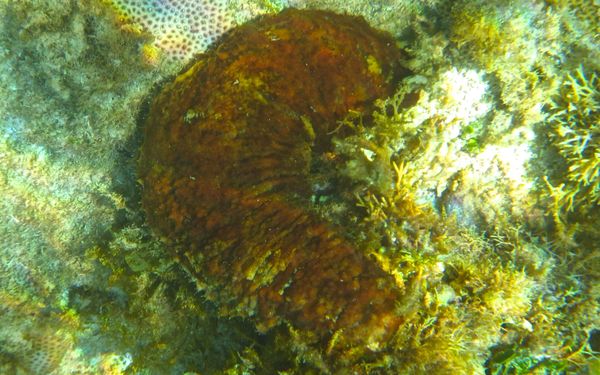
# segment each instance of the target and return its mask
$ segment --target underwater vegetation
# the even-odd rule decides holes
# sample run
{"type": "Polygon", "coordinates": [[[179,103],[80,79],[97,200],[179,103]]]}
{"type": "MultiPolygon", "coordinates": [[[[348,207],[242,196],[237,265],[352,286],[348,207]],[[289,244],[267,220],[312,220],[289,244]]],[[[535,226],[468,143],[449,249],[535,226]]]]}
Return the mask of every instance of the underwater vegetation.
{"type": "Polygon", "coordinates": [[[583,67],[579,67],[574,73],[568,74],[553,102],[550,109],[551,115],[548,119],[553,131],[552,136],[559,153],[567,165],[566,179],[569,183],[564,188],[565,192],[562,203],[567,211],[572,210],[574,205],[582,203],[590,205],[598,205],[600,201],[600,80],[595,72],[585,73],[583,67]]]}
{"type": "MultiPolygon", "coordinates": [[[[0,0],[0,223],[0,374],[326,374],[600,374],[600,210],[597,187],[599,38],[599,1],[567,0],[373,0],[262,0],[210,1],[0,0]],[[362,15],[377,32],[358,19],[343,15],[344,34],[383,38],[382,57],[400,46],[399,59],[368,58],[360,44],[346,50],[356,64],[349,67],[325,53],[335,69],[316,83],[307,75],[293,83],[256,70],[289,62],[293,49],[267,62],[261,59],[268,53],[225,37],[223,51],[255,56],[251,62],[219,52],[218,34],[261,13],[276,13],[288,6],[362,15]],[[162,116],[178,117],[180,134],[194,133],[192,126],[211,125],[199,138],[174,138],[184,169],[155,184],[164,196],[183,198],[147,203],[148,184],[140,185],[138,151],[156,81],[176,100],[188,91],[173,92],[196,79],[204,79],[214,90],[196,89],[197,99],[214,99],[176,113],[152,108],[162,116]],[[384,66],[408,67],[411,73],[398,81],[352,93],[337,81],[320,94],[302,91],[343,76],[357,88],[392,74],[384,66]],[[287,262],[309,262],[314,274],[286,274],[287,262]],[[306,93],[291,102],[328,103],[317,111],[286,104],[295,91],[306,93]],[[370,308],[364,299],[378,297],[377,312],[388,321],[364,318],[370,308]],[[261,197],[259,202],[234,194],[220,195],[219,180],[230,189],[261,197]],[[217,151],[238,165],[220,169],[217,157],[198,148],[217,151]],[[331,258],[310,263],[320,240],[331,258]],[[302,276],[302,286],[293,296],[284,280],[302,276]],[[170,77],[195,55],[198,60],[183,77],[170,77]],[[240,72],[222,70],[226,62],[248,65],[240,72]],[[354,284],[334,277],[364,272],[354,284]],[[191,34],[199,14],[206,29],[191,34]],[[193,171],[193,154],[208,174],[193,171]],[[219,120],[206,115],[207,108],[225,115],[219,120]],[[322,288],[328,276],[339,291],[322,288]],[[209,218],[194,228],[190,217],[209,218]],[[208,188],[193,199],[196,184],[208,188]],[[248,108],[235,108],[236,94],[248,108]],[[369,96],[363,103],[340,100],[369,96]],[[271,115],[270,127],[257,119],[271,115]],[[254,190],[247,186],[267,176],[254,190]],[[275,86],[278,97],[264,93],[275,86]],[[219,128],[237,118],[236,126],[219,128]],[[359,337],[361,328],[373,331],[359,337]]],[[[168,167],[149,169],[148,173],[165,174],[179,164],[166,149],[158,149],[168,167]]],[[[231,34],[247,41],[256,21],[231,34]]],[[[282,35],[271,35],[263,44],[273,46],[282,35]]],[[[322,24],[331,31],[337,15],[322,24]]],[[[290,41],[307,37],[290,31],[290,41]]],[[[346,45],[344,37],[327,46],[346,45]]],[[[283,78],[285,68],[274,69],[283,78]]]]}
{"type": "Polygon", "coordinates": [[[330,134],[336,131],[337,123],[348,111],[366,111],[374,99],[391,95],[396,81],[409,73],[399,65],[402,55],[390,37],[370,28],[361,19],[315,10],[286,10],[275,16],[266,16],[234,29],[211,51],[164,88],[152,104],[144,124],[145,137],[140,160],[140,176],[144,184],[143,204],[151,224],[180,247],[177,256],[206,292],[207,297],[220,307],[223,315],[251,317],[261,331],[286,323],[309,343],[318,345],[320,353],[335,357],[335,367],[367,350],[378,351],[386,346],[402,318],[396,314],[395,304],[401,295],[393,279],[362,253],[351,246],[346,239],[308,209],[312,192],[309,183],[311,160],[330,150],[330,134]]]}

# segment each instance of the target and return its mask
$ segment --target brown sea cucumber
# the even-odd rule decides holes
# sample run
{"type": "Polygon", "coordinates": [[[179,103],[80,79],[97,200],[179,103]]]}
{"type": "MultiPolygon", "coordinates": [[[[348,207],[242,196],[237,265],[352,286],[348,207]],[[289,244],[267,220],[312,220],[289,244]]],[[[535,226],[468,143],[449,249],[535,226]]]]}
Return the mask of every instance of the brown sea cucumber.
{"type": "Polygon", "coordinates": [[[347,361],[349,352],[377,351],[385,346],[402,320],[394,310],[400,294],[393,278],[341,236],[341,229],[323,221],[309,209],[311,189],[308,179],[312,156],[328,150],[331,134],[349,110],[366,111],[375,99],[392,95],[396,82],[408,73],[399,63],[403,55],[391,37],[369,27],[363,19],[321,11],[287,10],[277,15],[266,16],[236,28],[225,36],[218,45],[162,89],[152,103],[144,124],[145,136],[141,151],[139,171],[143,186],[143,204],[149,223],[162,234],[178,244],[178,257],[191,274],[204,285],[206,295],[220,307],[223,315],[249,317],[262,332],[282,322],[290,325],[327,357],[347,361]]]}

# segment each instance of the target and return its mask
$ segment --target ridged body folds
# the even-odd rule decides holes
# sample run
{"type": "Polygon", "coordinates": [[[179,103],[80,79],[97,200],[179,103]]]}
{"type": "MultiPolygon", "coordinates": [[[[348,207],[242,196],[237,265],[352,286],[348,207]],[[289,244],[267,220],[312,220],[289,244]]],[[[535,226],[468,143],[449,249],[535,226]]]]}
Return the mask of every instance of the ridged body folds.
{"type": "Polygon", "coordinates": [[[312,155],[327,151],[332,133],[349,110],[366,111],[374,99],[391,95],[396,82],[407,72],[398,64],[402,54],[390,37],[369,27],[362,19],[320,11],[288,10],[274,16],[267,16],[241,26],[226,35],[218,45],[170,83],[166,84],[154,99],[145,120],[145,136],[141,151],[139,171],[143,186],[143,204],[150,224],[161,234],[176,243],[181,262],[206,290],[207,296],[219,306],[224,315],[249,317],[263,331],[281,323],[287,323],[321,351],[330,355],[383,348],[402,320],[394,311],[400,293],[391,277],[343,238],[341,230],[311,213],[309,174],[312,155]]]}

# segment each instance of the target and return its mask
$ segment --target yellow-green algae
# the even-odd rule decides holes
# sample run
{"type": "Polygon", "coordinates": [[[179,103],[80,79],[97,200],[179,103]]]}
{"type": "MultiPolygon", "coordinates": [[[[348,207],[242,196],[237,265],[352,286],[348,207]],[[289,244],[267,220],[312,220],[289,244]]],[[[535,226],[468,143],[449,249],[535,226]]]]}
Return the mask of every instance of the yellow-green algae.
{"type": "MultiPolygon", "coordinates": [[[[383,0],[374,2],[325,0],[307,3],[298,0],[289,5],[327,7],[364,15],[374,26],[388,29],[412,54],[413,78],[404,82],[394,97],[380,102],[369,126],[359,114],[351,114],[340,126],[354,128],[355,136],[337,141],[335,151],[315,163],[315,201],[321,214],[347,228],[347,236],[363,248],[409,292],[397,305],[407,318],[395,338],[396,351],[377,363],[364,362],[363,373],[481,373],[500,374],[549,373],[596,373],[598,369],[598,280],[600,241],[596,175],[593,171],[598,159],[597,87],[600,57],[597,1],[418,1],[383,0]]],[[[152,38],[120,24],[110,10],[93,1],[1,1],[0,34],[0,148],[0,373],[168,373],[291,374],[318,373],[320,359],[284,326],[261,337],[244,321],[223,321],[169,255],[168,249],[144,226],[134,174],[136,116],[153,84],[174,68],[164,64],[148,65],[143,48],[152,38]]],[[[240,2],[239,12],[260,12],[279,2],[240,2]]]]}

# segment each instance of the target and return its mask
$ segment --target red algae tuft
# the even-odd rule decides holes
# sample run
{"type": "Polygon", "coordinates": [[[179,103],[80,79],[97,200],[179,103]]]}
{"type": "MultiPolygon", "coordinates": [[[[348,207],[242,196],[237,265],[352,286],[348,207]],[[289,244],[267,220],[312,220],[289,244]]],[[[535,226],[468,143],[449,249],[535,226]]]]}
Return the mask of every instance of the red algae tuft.
{"type": "Polygon", "coordinates": [[[182,264],[205,289],[208,297],[219,306],[224,316],[241,316],[251,319],[262,332],[284,322],[302,335],[304,340],[332,363],[352,362],[364,354],[385,348],[402,320],[394,308],[401,294],[392,277],[342,237],[340,228],[325,222],[311,211],[309,177],[312,155],[328,151],[331,133],[348,111],[367,111],[375,99],[391,95],[399,79],[409,74],[399,63],[403,55],[391,37],[370,27],[360,18],[313,10],[302,11],[290,9],[276,15],[263,17],[232,30],[218,44],[172,82],[165,85],[153,101],[145,121],[145,137],[141,152],[139,173],[144,186],[143,203],[149,223],[161,234],[172,241],[182,264]]]}

